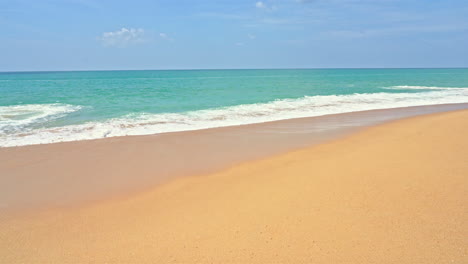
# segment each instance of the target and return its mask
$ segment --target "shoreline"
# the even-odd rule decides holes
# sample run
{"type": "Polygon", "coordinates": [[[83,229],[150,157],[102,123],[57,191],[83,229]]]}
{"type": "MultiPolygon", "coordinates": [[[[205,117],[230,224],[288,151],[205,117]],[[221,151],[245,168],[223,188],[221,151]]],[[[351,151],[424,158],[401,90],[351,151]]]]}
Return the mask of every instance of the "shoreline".
{"type": "Polygon", "coordinates": [[[451,105],[435,105],[364,111],[305,118],[300,118],[237,126],[139,136],[131,136],[92,140],[4,148],[0,148],[0,183],[0,212],[7,214],[26,211],[34,211],[50,208],[72,207],[90,203],[105,199],[124,196],[152,189],[156,186],[177,178],[211,173],[243,163],[262,159],[303,148],[314,146],[338,139],[369,127],[414,116],[468,108],[468,104],[455,104],[451,105]]]}
{"type": "MultiPolygon", "coordinates": [[[[319,119],[323,117],[342,116],[369,112],[372,113],[378,113],[392,111],[397,112],[406,109],[411,112],[414,109],[434,108],[435,109],[439,108],[445,111],[444,109],[462,109],[468,107],[468,102],[463,102],[461,103],[442,103],[425,105],[409,106],[403,106],[384,108],[379,108],[367,110],[355,110],[347,112],[331,113],[308,116],[300,117],[281,118],[276,120],[265,121],[249,122],[238,124],[222,124],[217,126],[201,128],[196,126],[198,128],[185,128],[173,131],[172,130],[155,133],[149,133],[145,132],[140,134],[126,135],[115,135],[107,136],[107,134],[112,132],[106,132],[103,137],[96,137],[76,139],[66,139],[44,143],[29,143],[27,144],[19,143],[19,145],[15,145],[3,144],[10,141],[15,142],[19,138],[2,138],[3,142],[0,146],[0,149],[11,148],[28,147],[44,145],[80,142],[124,138],[133,137],[156,136],[177,133],[186,133],[209,130],[226,128],[226,129],[249,126],[253,127],[259,125],[259,126],[273,124],[277,122],[282,122],[319,119]]],[[[32,133],[30,134],[22,135],[27,138],[29,136],[33,136],[36,134],[32,133]]],[[[410,116],[414,114],[412,113],[406,115],[403,113],[400,117],[410,116]]],[[[68,126],[57,127],[59,130],[68,126]]],[[[430,113],[434,111],[428,110],[427,113],[430,113]]],[[[80,134],[80,132],[73,132],[76,134],[80,134]]],[[[425,113],[423,110],[421,113],[425,113]]]]}
{"type": "Polygon", "coordinates": [[[195,177],[182,177],[147,191],[142,191],[129,196],[92,203],[80,208],[62,208],[0,220],[0,262],[19,263],[109,262],[114,263],[132,262],[145,263],[161,262],[198,263],[214,262],[263,263],[280,262],[337,263],[462,263],[467,261],[466,183],[468,146],[466,141],[468,110],[461,110],[417,116],[370,127],[326,143],[243,163],[229,168],[195,177]]]}
{"type": "Polygon", "coordinates": [[[76,144],[92,142],[107,141],[117,140],[131,138],[146,138],[161,136],[182,134],[191,133],[202,133],[206,131],[211,131],[229,129],[256,127],[272,125],[291,122],[299,122],[320,119],[344,116],[362,115],[365,119],[366,114],[377,114],[386,113],[390,116],[381,120],[376,119],[375,121],[367,125],[364,124],[356,126],[362,127],[366,127],[394,120],[403,119],[409,117],[434,113],[461,110],[468,108],[468,102],[466,103],[439,104],[412,106],[378,109],[367,110],[347,112],[332,114],[328,114],[317,116],[292,118],[277,120],[255,123],[250,123],[238,125],[232,125],[217,127],[213,127],[190,130],[174,131],[140,135],[136,135],[116,136],[92,139],[75,140],[71,141],[56,142],[36,144],[4,147],[0,147],[0,151],[5,150],[40,147],[45,146],[67,144],[76,144]],[[405,111],[409,111],[409,113],[404,113],[405,111]]]}

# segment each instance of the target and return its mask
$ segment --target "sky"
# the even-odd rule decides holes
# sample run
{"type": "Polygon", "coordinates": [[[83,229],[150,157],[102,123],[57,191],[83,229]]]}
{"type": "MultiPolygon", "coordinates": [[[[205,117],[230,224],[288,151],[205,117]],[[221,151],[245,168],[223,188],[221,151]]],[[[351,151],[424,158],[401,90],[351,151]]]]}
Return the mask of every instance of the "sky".
{"type": "Polygon", "coordinates": [[[134,0],[130,1],[110,0],[0,0],[0,71],[102,70],[177,69],[285,68],[344,68],[431,67],[468,67],[468,0],[229,0],[134,0]]]}

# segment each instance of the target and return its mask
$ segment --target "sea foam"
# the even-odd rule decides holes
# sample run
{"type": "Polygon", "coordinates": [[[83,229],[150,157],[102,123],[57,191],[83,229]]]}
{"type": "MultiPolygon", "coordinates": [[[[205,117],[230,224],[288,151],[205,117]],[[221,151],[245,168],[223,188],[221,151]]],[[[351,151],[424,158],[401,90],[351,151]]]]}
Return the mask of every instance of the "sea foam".
{"type": "Polygon", "coordinates": [[[385,87],[385,89],[404,90],[457,90],[468,89],[468,87],[443,87],[425,86],[413,86],[403,85],[401,86],[397,86],[385,87]]]}
{"type": "Polygon", "coordinates": [[[14,132],[18,132],[31,125],[36,125],[56,119],[60,118],[69,113],[77,111],[81,109],[81,106],[77,106],[66,104],[27,104],[25,105],[0,106],[0,135],[14,132]]]}
{"type": "MultiPolygon", "coordinates": [[[[6,147],[94,139],[109,137],[133,135],[142,135],[230,126],[258,123],[295,118],[319,116],[333,114],[368,110],[427,105],[458,103],[468,103],[468,89],[462,88],[446,88],[440,87],[431,91],[415,93],[369,93],[345,95],[307,96],[296,99],[283,99],[265,103],[249,104],[218,108],[179,113],[148,113],[132,114],[99,122],[90,122],[81,124],[58,127],[34,129],[25,133],[20,130],[6,130],[0,131],[0,147],[6,147]]],[[[4,107],[0,109],[4,127],[13,126],[16,121],[20,128],[22,123],[36,122],[56,117],[79,110],[81,106],[51,104],[53,105],[37,105],[4,107]],[[23,109],[27,113],[32,113],[31,117],[21,118],[13,122],[10,115],[21,115],[23,109]]],[[[415,86],[394,86],[398,87],[417,87],[415,86]]]]}

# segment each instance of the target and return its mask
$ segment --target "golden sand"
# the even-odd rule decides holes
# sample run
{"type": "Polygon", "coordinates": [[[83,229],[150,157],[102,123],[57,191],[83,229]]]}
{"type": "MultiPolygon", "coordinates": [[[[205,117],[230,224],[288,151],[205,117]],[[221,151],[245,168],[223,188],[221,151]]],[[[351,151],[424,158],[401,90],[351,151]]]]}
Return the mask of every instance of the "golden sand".
{"type": "Polygon", "coordinates": [[[151,191],[129,197],[96,203],[78,208],[60,209],[3,218],[0,223],[0,263],[275,263],[468,263],[468,110],[418,117],[394,122],[371,128],[337,141],[257,161],[245,163],[220,172],[202,176],[181,178],[160,186],[151,191]]]}

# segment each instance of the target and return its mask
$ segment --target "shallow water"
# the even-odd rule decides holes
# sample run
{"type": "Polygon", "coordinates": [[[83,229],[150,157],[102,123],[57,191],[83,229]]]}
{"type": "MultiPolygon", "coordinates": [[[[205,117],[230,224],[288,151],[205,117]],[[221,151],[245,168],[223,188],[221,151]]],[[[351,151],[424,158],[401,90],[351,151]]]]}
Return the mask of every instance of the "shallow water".
{"type": "Polygon", "coordinates": [[[179,71],[116,71],[68,72],[0,73],[0,147],[17,146],[131,135],[142,135],[257,123],[303,117],[308,117],[367,110],[426,105],[461,103],[468,103],[468,69],[294,69],[288,70],[201,70],[179,71]]]}

